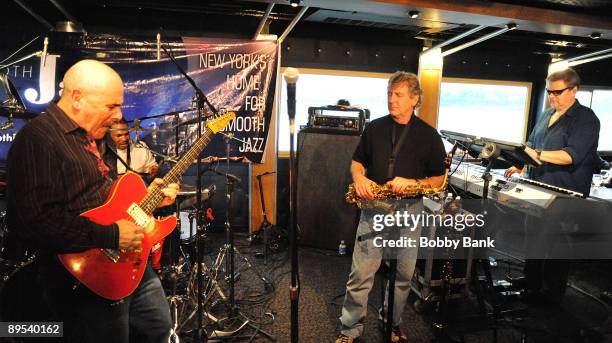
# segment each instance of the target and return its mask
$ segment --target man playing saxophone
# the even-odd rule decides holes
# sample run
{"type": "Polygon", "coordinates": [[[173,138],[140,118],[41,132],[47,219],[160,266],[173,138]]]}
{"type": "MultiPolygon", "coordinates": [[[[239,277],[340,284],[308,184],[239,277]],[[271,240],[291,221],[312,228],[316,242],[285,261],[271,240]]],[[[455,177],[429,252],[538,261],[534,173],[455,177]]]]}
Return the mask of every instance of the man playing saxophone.
{"type": "MultiPolygon", "coordinates": [[[[389,115],[372,121],[364,131],[352,158],[351,169],[354,191],[359,198],[367,200],[380,197],[382,187],[398,196],[424,194],[417,189],[439,189],[445,183],[445,149],[441,138],[436,130],[417,117],[413,112],[422,101],[422,92],[416,74],[398,71],[389,78],[387,93],[389,115]]],[[[356,240],[352,260],[352,265],[340,320],[341,330],[335,343],[351,343],[362,334],[367,311],[368,297],[374,281],[374,275],[380,266],[382,258],[381,249],[369,249],[356,240]]],[[[405,342],[406,336],[399,330],[400,318],[407,300],[418,251],[416,248],[402,248],[397,255],[397,274],[394,294],[392,342],[405,342]]],[[[362,210],[360,222],[357,232],[358,237],[369,229],[362,210]]],[[[416,201],[411,211],[422,210],[422,201],[416,201]]],[[[420,236],[420,227],[411,233],[411,235],[420,236]]]]}

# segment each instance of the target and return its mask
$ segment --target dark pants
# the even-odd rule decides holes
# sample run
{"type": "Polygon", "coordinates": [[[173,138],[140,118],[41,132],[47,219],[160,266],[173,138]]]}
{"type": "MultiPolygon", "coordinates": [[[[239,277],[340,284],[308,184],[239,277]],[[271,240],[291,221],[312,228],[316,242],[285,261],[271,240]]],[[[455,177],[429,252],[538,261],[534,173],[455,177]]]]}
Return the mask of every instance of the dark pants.
{"type": "Polygon", "coordinates": [[[527,288],[532,294],[538,300],[552,304],[560,304],[564,296],[568,279],[570,261],[566,257],[571,256],[569,252],[570,247],[563,229],[564,226],[569,226],[572,224],[532,217],[528,217],[526,222],[528,231],[527,240],[527,258],[524,268],[524,272],[527,283],[527,288]]]}
{"type": "Polygon", "coordinates": [[[560,304],[564,296],[568,279],[570,260],[551,259],[547,260],[538,259],[536,260],[527,260],[524,267],[524,273],[526,277],[528,290],[535,296],[541,296],[543,301],[553,304],[560,304]]]}
{"type": "Polygon", "coordinates": [[[171,318],[169,308],[159,279],[153,270],[149,261],[141,282],[134,292],[128,297],[116,302],[107,300],[96,295],[81,284],[74,289],[67,283],[72,277],[65,271],[57,271],[54,276],[47,273],[52,269],[45,269],[40,272],[40,280],[43,287],[43,298],[54,314],[55,320],[64,322],[64,336],[61,342],[74,342],[85,343],[102,342],[125,343],[131,342],[164,343],[168,341],[171,325],[171,318]]]}

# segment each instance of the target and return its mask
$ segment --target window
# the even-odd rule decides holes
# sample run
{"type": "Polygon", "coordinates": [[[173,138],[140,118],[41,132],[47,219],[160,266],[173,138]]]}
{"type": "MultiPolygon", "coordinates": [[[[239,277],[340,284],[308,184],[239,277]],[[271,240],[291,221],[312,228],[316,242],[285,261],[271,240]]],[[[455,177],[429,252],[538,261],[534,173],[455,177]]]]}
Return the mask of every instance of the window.
{"type": "Polygon", "coordinates": [[[612,131],[612,90],[595,89],[592,93],[592,98],[591,107],[600,120],[600,129],[598,151],[612,151],[612,135],[608,134],[612,131]]]}
{"type": "MultiPolygon", "coordinates": [[[[513,142],[525,142],[525,135],[531,87],[530,83],[485,81],[445,78],[442,83],[438,128],[463,133],[513,142]]],[[[346,72],[327,70],[301,69],[296,91],[296,134],[301,125],[306,125],[308,118],[308,106],[323,106],[336,104],[339,99],[346,99],[353,105],[369,109],[371,113],[371,120],[387,115],[386,90],[389,74],[346,72]]],[[[286,155],[289,150],[289,128],[286,103],[286,84],[283,78],[278,130],[278,147],[279,155],[286,155]]],[[[297,147],[297,133],[295,145],[297,147]]]]}
{"type": "Polygon", "coordinates": [[[576,95],[576,99],[580,102],[579,103],[585,106],[590,107],[591,105],[592,95],[592,91],[590,90],[587,91],[583,90],[579,90],[576,95]]]}
{"type": "Polygon", "coordinates": [[[599,136],[598,151],[612,151],[612,136],[605,134],[611,132],[612,132],[612,89],[597,88],[589,86],[581,86],[580,90],[577,93],[576,97],[581,104],[591,108],[599,119],[600,121],[600,131],[599,136]]]}
{"type": "MultiPolygon", "coordinates": [[[[296,87],[296,134],[294,147],[297,147],[297,133],[302,125],[306,125],[308,120],[308,107],[318,106],[335,105],[339,99],[347,99],[351,105],[369,109],[371,114],[370,119],[372,120],[387,114],[386,91],[389,74],[350,72],[328,70],[300,69],[300,75],[296,87]]],[[[281,100],[278,124],[278,147],[279,155],[287,155],[289,151],[289,122],[287,111],[286,83],[283,77],[283,83],[281,91],[281,100]]]]}
{"type": "Polygon", "coordinates": [[[525,142],[528,112],[530,100],[531,84],[519,82],[503,82],[479,80],[444,78],[441,87],[440,106],[438,120],[438,129],[451,131],[516,143],[521,143],[525,142]]]}

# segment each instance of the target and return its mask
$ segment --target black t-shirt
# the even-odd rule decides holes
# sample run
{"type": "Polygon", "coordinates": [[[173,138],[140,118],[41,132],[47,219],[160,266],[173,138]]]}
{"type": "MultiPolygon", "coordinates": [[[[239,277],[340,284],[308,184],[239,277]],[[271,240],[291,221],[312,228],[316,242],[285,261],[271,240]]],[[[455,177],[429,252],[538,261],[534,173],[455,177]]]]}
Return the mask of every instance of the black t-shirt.
{"type": "Polygon", "coordinates": [[[372,121],[366,128],[361,136],[360,142],[353,155],[353,160],[362,164],[366,169],[366,177],[380,184],[386,183],[390,155],[393,149],[393,144],[398,144],[403,129],[408,130],[396,159],[393,176],[415,179],[420,179],[433,176],[443,175],[445,171],[444,158],[446,152],[441,138],[437,131],[419,118],[413,115],[408,124],[404,125],[397,124],[390,115],[372,121]],[[392,133],[396,134],[392,140],[392,133]]]}

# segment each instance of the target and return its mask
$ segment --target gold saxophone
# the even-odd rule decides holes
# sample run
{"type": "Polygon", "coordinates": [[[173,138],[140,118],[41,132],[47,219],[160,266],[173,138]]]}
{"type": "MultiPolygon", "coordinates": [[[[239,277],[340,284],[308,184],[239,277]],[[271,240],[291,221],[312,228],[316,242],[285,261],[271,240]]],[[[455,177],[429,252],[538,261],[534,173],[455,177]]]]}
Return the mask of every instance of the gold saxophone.
{"type": "MultiPolygon", "coordinates": [[[[443,182],[439,187],[432,187],[431,185],[415,184],[415,186],[409,187],[400,193],[395,193],[390,185],[386,184],[381,185],[373,183],[370,188],[374,194],[374,199],[394,199],[398,200],[404,198],[436,194],[445,191],[447,186],[448,172],[450,167],[452,156],[447,155],[445,159],[445,165],[446,167],[443,182]]],[[[358,196],[355,190],[354,183],[352,183],[348,186],[348,190],[345,196],[345,200],[350,204],[355,204],[357,207],[362,208],[365,201],[367,201],[358,196]]]]}

